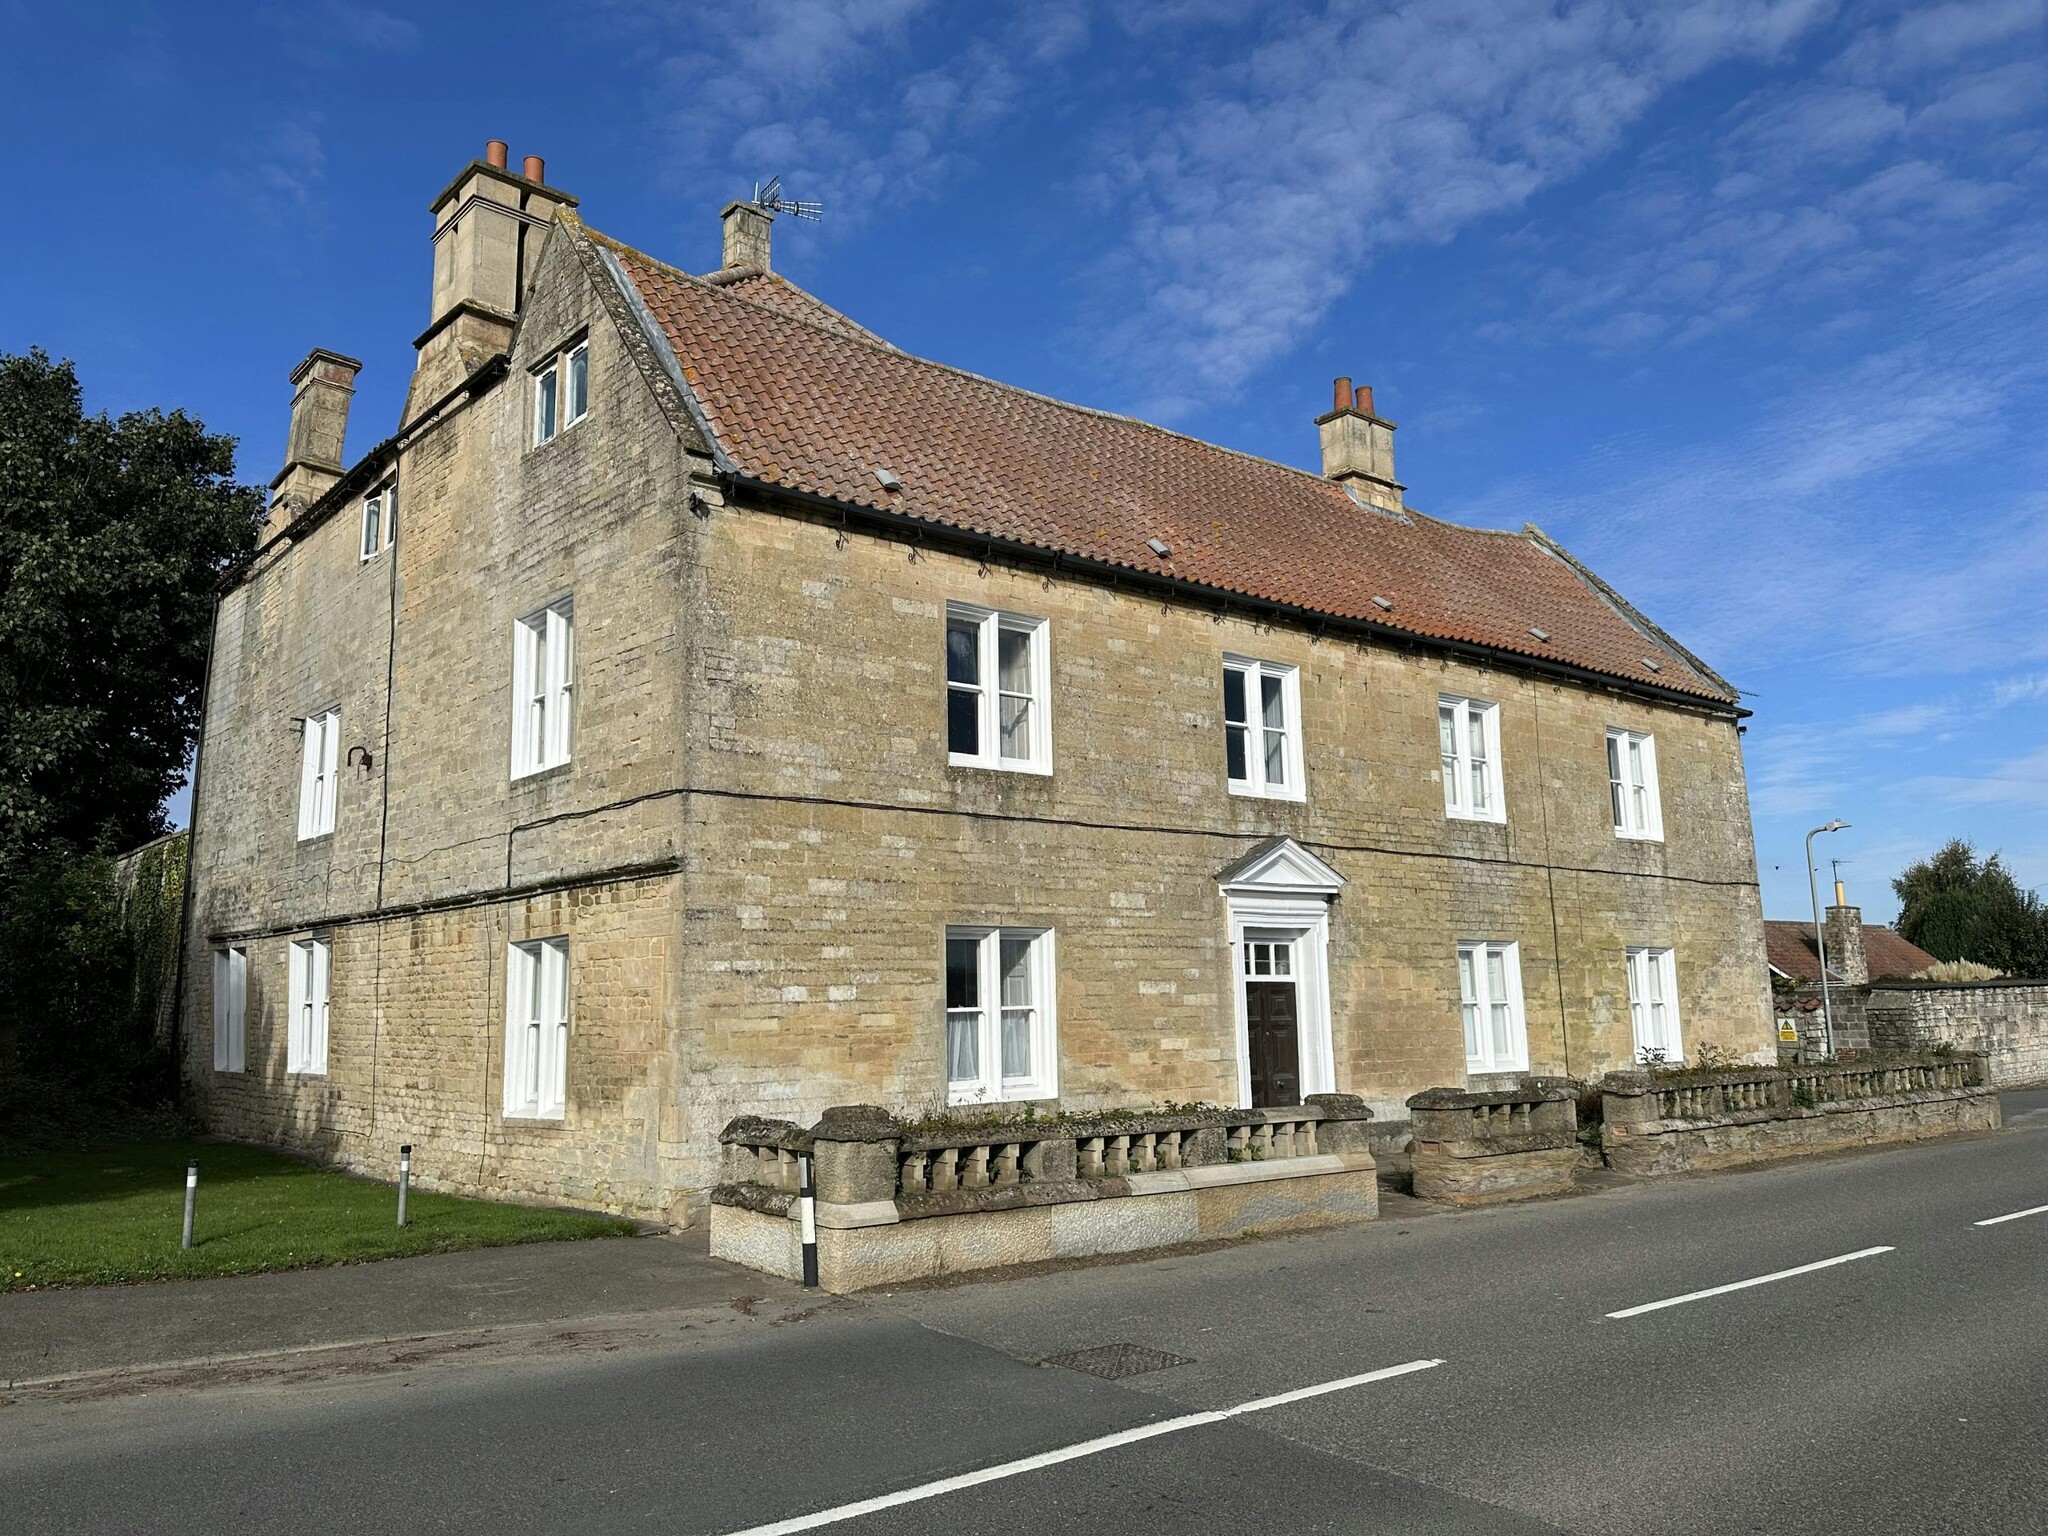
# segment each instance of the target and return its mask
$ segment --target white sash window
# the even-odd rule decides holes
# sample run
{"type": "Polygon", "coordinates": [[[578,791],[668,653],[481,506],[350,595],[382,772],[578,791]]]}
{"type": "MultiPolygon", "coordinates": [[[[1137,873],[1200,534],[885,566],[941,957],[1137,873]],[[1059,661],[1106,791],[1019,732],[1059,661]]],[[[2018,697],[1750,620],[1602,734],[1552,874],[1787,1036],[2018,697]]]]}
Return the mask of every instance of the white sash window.
{"type": "Polygon", "coordinates": [[[1226,655],[1223,675],[1226,760],[1229,788],[1234,793],[1301,800],[1304,795],[1298,668],[1226,655]]]}
{"type": "Polygon", "coordinates": [[[554,938],[508,946],[507,1034],[503,1091],[503,1112],[507,1118],[558,1119],[564,1117],[568,1023],[567,973],[568,939],[554,938]]]}
{"type": "Polygon", "coordinates": [[[951,602],[947,611],[946,652],[948,753],[950,765],[1045,773],[1051,772],[1049,705],[1050,676],[1046,622],[1040,619],[951,602]]]}
{"type": "Polygon", "coordinates": [[[1440,757],[1447,818],[1504,822],[1505,818],[1501,778],[1498,704],[1447,695],[1439,700],[1440,757]]]}
{"type": "Polygon", "coordinates": [[[1614,831],[1618,837],[1660,841],[1663,835],[1654,736],[1617,728],[1608,730],[1606,740],[1614,831]]]}
{"type": "Polygon", "coordinates": [[[331,833],[335,824],[337,760],[341,723],[341,712],[338,706],[310,715],[304,722],[302,732],[302,768],[298,831],[299,840],[304,840],[331,833]]]}
{"type": "Polygon", "coordinates": [[[324,1075],[327,1069],[329,1007],[330,943],[322,937],[293,942],[290,948],[289,1013],[287,1024],[287,1072],[296,1074],[324,1075]]]}
{"type": "Polygon", "coordinates": [[[565,764],[570,760],[574,629],[572,600],[567,598],[516,621],[514,631],[512,777],[517,778],[565,764]]]}
{"type": "Polygon", "coordinates": [[[1457,953],[1468,1074],[1483,1074],[1524,1071],[1528,1069],[1526,1030],[1517,944],[1479,941],[1459,945],[1457,953]]]}
{"type": "Polygon", "coordinates": [[[394,485],[386,485],[364,498],[362,516],[360,558],[367,562],[395,542],[397,509],[394,485]]]}
{"type": "Polygon", "coordinates": [[[1629,948],[1626,953],[1631,1022],[1638,1061],[1680,1063],[1685,1059],[1678,1010],[1674,952],[1669,948],[1629,948]]]}
{"type": "Polygon", "coordinates": [[[950,927],[946,933],[945,974],[945,1054],[949,1104],[1055,1097],[1057,1093],[1054,1001],[1053,938],[1050,930],[950,927]]]}
{"type": "Polygon", "coordinates": [[[242,948],[225,947],[214,950],[212,973],[213,1068],[217,1072],[240,1073],[246,1068],[246,953],[242,948]]]}
{"type": "Polygon", "coordinates": [[[550,359],[534,373],[534,439],[536,446],[546,444],[563,431],[584,419],[589,410],[588,342],[580,341],[550,359]]]}

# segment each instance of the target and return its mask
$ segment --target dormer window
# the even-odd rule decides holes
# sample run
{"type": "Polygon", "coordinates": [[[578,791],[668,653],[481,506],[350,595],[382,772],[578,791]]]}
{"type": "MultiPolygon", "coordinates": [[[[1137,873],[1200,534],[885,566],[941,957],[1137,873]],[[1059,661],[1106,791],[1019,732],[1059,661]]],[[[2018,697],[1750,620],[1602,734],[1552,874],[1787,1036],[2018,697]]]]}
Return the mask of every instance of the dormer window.
{"type": "Polygon", "coordinates": [[[381,487],[364,498],[362,514],[360,558],[365,563],[395,543],[397,517],[395,484],[381,487]]]}
{"type": "Polygon", "coordinates": [[[534,417],[536,446],[543,445],[582,420],[589,412],[588,340],[580,340],[550,359],[535,373],[534,417]]]}

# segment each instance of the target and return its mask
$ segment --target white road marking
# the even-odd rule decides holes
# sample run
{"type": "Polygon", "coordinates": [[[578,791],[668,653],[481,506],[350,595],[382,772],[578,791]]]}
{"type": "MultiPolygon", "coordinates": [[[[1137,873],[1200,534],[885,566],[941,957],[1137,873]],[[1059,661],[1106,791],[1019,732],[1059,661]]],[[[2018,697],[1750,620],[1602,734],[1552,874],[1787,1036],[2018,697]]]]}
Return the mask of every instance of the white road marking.
{"type": "Polygon", "coordinates": [[[2048,1205],[2042,1205],[1975,1222],[1974,1226],[1983,1227],[1998,1224],[2030,1216],[2048,1213],[2048,1205]]]}
{"type": "Polygon", "coordinates": [[[730,1536],[785,1536],[1033,1471],[1190,1428],[1227,1421],[1235,1417],[1314,1397],[1429,1369],[1445,1363],[1442,1359],[1423,1359],[1265,1397],[1220,1410],[1204,1411],[1164,1420],[888,1494],[735,1532],[730,1536]]]}
{"type": "Polygon", "coordinates": [[[1605,1315],[1611,1319],[1624,1319],[1654,1311],[1790,1278],[1895,1250],[1888,1246],[1877,1246],[1788,1269],[1611,1312],[1605,1315]]]}

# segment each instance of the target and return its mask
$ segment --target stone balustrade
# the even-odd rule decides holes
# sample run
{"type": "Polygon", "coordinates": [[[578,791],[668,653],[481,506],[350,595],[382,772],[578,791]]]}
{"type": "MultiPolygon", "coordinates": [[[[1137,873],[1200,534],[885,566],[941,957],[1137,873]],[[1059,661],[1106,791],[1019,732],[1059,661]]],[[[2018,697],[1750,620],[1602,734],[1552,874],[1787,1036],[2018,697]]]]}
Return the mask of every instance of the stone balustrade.
{"type": "Polygon", "coordinates": [[[792,1234],[797,1157],[813,1156],[822,1284],[843,1291],[967,1268],[1164,1245],[1206,1238],[1372,1217],[1377,1213],[1376,1169],[1368,1145],[1370,1111],[1352,1095],[1316,1095],[1300,1107],[1252,1110],[1188,1109],[1034,1119],[997,1118],[905,1124],[873,1105],[832,1108],[812,1127],[750,1117],[733,1121],[722,1135],[724,1180],[713,1193],[713,1254],[781,1274],[798,1273],[792,1234]]]}
{"type": "Polygon", "coordinates": [[[1602,1152],[1609,1165],[1626,1173],[1653,1175],[1760,1161],[1847,1146],[1918,1139],[1997,1128],[2000,1114],[1983,1055],[1960,1053],[1946,1057],[1677,1072],[1638,1070],[1607,1074],[1602,1083],[1602,1152]]]}
{"type": "Polygon", "coordinates": [[[1455,1204],[1475,1204],[1558,1192],[1568,1187],[1582,1155],[1577,1136],[1576,1093],[1570,1084],[1538,1077],[1512,1089],[1479,1092],[1436,1087],[1408,1099],[1413,1129],[1412,1170],[1416,1195],[1455,1204]]]}

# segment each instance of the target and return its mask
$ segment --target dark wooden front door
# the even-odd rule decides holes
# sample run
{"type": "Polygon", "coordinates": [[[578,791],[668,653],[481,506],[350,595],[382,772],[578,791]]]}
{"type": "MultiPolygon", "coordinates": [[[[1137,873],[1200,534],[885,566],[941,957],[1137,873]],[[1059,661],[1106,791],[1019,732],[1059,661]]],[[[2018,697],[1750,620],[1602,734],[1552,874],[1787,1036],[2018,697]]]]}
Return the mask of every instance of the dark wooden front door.
{"type": "Polygon", "coordinates": [[[1245,987],[1252,1107],[1282,1107],[1300,1104],[1299,1047],[1295,984],[1291,981],[1280,982],[1246,980],[1245,987]]]}

